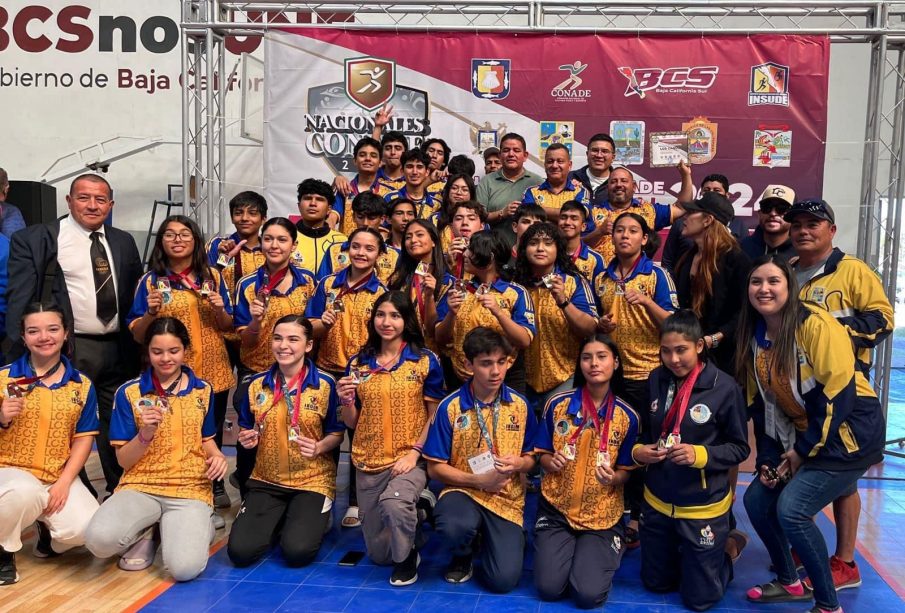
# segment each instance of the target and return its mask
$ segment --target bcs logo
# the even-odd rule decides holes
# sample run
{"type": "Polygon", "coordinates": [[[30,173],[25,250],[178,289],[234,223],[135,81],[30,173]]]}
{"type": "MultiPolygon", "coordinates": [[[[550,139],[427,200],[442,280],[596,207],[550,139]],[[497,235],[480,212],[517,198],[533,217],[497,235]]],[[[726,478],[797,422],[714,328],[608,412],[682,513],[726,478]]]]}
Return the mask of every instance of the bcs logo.
{"type": "Polygon", "coordinates": [[[623,96],[630,97],[635,94],[641,99],[645,98],[647,91],[654,90],[659,93],[704,93],[714,84],[719,70],[718,66],[673,67],[667,68],[634,68],[622,66],[617,70],[629,81],[623,96]]]}

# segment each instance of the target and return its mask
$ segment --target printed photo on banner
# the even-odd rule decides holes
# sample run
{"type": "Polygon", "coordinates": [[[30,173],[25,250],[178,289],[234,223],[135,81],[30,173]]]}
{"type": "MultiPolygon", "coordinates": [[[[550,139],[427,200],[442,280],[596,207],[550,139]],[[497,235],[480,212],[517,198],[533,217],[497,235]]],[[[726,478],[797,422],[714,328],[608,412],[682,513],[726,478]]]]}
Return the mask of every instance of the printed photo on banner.
{"type": "Polygon", "coordinates": [[[539,127],[539,139],[540,145],[539,156],[543,158],[546,150],[550,145],[557,144],[565,145],[571,156],[574,139],[574,122],[568,121],[564,122],[560,121],[541,121],[539,127]]]}
{"type": "Polygon", "coordinates": [[[753,166],[769,168],[790,167],[791,161],[792,131],[786,126],[772,128],[761,125],[754,131],[753,144],[753,166]]]}
{"type": "Polygon", "coordinates": [[[689,158],[689,141],[687,133],[683,132],[654,132],[650,134],[650,167],[669,167],[674,166],[681,161],[688,162],[689,158]]]}
{"type": "Polygon", "coordinates": [[[707,117],[698,116],[693,118],[688,122],[682,124],[682,128],[688,134],[688,143],[689,163],[694,164],[703,164],[712,160],[716,156],[717,138],[717,124],[708,121],[707,117]]]}
{"type": "Polygon", "coordinates": [[[471,75],[472,93],[479,98],[493,100],[506,98],[510,92],[510,71],[511,61],[507,59],[471,59],[471,75]]]}
{"type": "Polygon", "coordinates": [[[615,140],[615,163],[626,165],[639,165],[644,163],[645,121],[611,121],[609,134],[615,140]]]}

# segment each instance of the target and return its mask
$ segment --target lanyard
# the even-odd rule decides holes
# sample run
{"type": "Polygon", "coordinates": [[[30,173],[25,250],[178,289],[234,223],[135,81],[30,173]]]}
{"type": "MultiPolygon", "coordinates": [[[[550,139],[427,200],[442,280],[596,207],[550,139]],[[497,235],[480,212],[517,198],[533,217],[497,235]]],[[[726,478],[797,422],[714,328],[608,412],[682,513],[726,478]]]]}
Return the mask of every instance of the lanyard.
{"type": "Polygon", "coordinates": [[[375,274],[373,270],[371,272],[353,285],[349,285],[348,282],[342,287],[339,293],[334,300],[334,302],[339,300],[346,295],[350,293],[355,293],[367,284],[375,274]]]}
{"type": "Polygon", "coordinates": [[[459,253],[456,257],[456,271],[455,276],[460,279],[463,277],[464,271],[464,253],[459,253]]]}
{"type": "Polygon", "coordinates": [[[672,428],[671,433],[675,435],[680,433],[681,422],[682,422],[689,403],[693,387],[703,369],[703,364],[699,361],[694,368],[689,374],[678,390],[663,421],[661,432],[661,439],[665,438],[672,423],[672,428]]]}
{"type": "MultiPolygon", "coordinates": [[[[641,254],[639,254],[632,266],[630,270],[626,275],[620,276],[615,280],[618,287],[624,292],[626,285],[626,281],[630,279],[634,274],[638,267],[642,258],[641,259],[641,254]]],[[[618,272],[619,267],[618,264],[614,270],[614,275],[619,273],[618,272]]]]}
{"type": "Polygon", "coordinates": [[[182,372],[165,390],[155,372],[152,369],[151,374],[151,380],[157,396],[166,402],[166,397],[173,395],[174,391],[181,381],[182,377],[182,372]]]}
{"type": "Polygon", "coordinates": [[[474,395],[473,386],[471,390],[474,403],[475,412],[481,435],[488,446],[488,450],[495,455],[494,436],[498,429],[499,415],[501,407],[501,403],[499,395],[490,403],[485,404],[480,402],[474,395]],[[492,419],[493,431],[491,432],[487,429],[487,425],[483,418],[482,409],[488,406],[492,406],[492,419]]]}
{"type": "Polygon", "coordinates": [[[263,422],[268,412],[284,398],[285,399],[290,417],[292,428],[297,428],[299,419],[299,414],[301,403],[302,384],[307,374],[307,366],[306,364],[288,384],[281,372],[277,372],[273,401],[270,408],[260,416],[259,423],[263,422]],[[296,391],[295,402],[293,402],[289,390],[294,387],[296,391]]]}
{"type": "Polygon", "coordinates": [[[593,423],[595,431],[600,435],[599,440],[598,448],[601,452],[605,450],[609,440],[609,433],[615,407],[615,398],[610,389],[600,407],[607,406],[605,414],[602,430],[599,418],[599,407],[595,407],[589,393],[586,388],[582,388],[582,408],[583,422],[569,440],[569,444],[575,445],[583,430],[589,423],[593,423]]]}
{"type": "Polygon", "coordinates": [[[273,291],[286,276],[289,270],[289,266],[286,267],[278,271],[271,276],[265,272],[264,281],[264,286],[258,291],[265,296],[270,296],[273,291]]]}
{"type": "Polygon", "coordinates": [[[54,366],[42,375],[37,375],[34,367],[29,358],[29,366],[33,375],[31,376],[16,380],[13,384],[20,388],[24,388],[24,393],[26,394],[36,387],[37,383],[55,374],[62,365],[62,360],[58,361],[54,366]]]}
{"type": "Polygon", "coordinates": [[[399,352],[387,363],[391,365],[388,367],[381,364],[375,359],[377,366],[373,368],[362,367],[361,365],[353,369],[358,372],[360,377],[364,376],[365,377],[383,372],[389,373],[391,368],[395,367],[399,362],[402,355],[406,347],[406,343],[404,341],[400,346],[399,352]]]}
{"type": "Polygon", "coordinates": [[[579,243],[579,245],[576,249],[570,256],[573,263],[577,261],[579,259],[582,249],[582,247],[579,243]]]}
{"type": "Polygon", "coordinates": [[[199,286],[196,282],[192,280],[190,275],[192,271],[191,266],[180,272],[176,271],[172,271],[167,277],[171,282],[177,283],[186,289],[199,290],[199,286]]]}

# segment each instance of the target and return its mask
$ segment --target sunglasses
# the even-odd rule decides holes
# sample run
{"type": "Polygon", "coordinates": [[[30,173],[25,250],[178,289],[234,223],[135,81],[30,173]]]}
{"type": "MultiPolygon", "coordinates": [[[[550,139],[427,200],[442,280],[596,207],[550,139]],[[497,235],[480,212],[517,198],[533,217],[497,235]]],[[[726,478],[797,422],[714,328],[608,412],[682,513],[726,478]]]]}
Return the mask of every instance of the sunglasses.
{"type": "Polygon", "coordinates": [[[783,215],[788,212],[792,207],[786,203],[778,203],[768,202],[760,204],[759,212],[765,214],[769,214],[775,211],[779,215],[783,215]]]}

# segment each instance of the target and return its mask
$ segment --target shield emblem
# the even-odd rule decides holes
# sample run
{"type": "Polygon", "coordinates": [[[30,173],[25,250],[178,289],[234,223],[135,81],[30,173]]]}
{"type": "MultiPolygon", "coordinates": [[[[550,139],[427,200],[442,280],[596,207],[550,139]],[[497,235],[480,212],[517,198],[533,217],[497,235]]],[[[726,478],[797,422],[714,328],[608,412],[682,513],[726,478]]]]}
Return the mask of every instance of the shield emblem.
{"type": "Polygon", "coordinates": [[[711,161],[716,154],[717,142],[717,124],[708,121],[707,117],[697,116],[690,121],[682,124],[682,129],[688,134],[689,142],[689,162],[693,164],[703,164],[711,161]]]}
{"type": "Polygon", "coordinates": [[[507,59],[472,59],[472,92],[476,97],[486,99],[499,99],[506,98],[510,91],[510,71],[511,61],[507,59]]]}
{"type": "Polygon", "coordinates": [[[367,111],[373,111],[388,102],[394,96],[396,71],[395,62],[383,59],[370,57],[361,57],[345,60],[345,93],[353,102],[367,111]]]}

